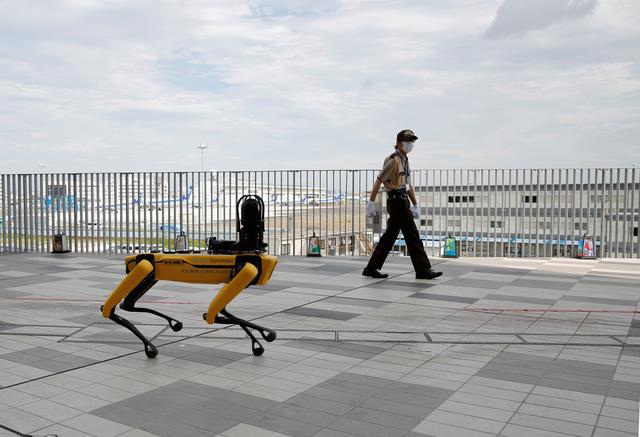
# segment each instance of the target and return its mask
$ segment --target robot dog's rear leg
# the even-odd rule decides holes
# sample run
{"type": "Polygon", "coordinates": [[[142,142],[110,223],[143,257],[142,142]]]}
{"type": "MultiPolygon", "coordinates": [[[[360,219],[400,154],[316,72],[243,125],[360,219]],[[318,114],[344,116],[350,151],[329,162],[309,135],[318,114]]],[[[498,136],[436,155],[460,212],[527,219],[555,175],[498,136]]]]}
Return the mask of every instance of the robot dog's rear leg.
{"type": "Polygon", "coordinates": [[[132,292],[128,294],[120,305],[120,308],[126,311],[133,312],[141,312],[153,314],[166,320],[173,331],[177,332],[181,330],[183,326],[183,323],[167,315],[152,309],[137,307],[135,305],[140,298],[158,281],[152,277],[148,277],[135,288],[132,292]]]}
{"type": "Polygon", "coordinates": [[[100,309],[103,317],[107,318],[124,327],[130,331],[142,341],[145,347],[145,353],[150,358],[157,356],[158,351],[152,343],[128,320],[115,314],[115,305],[131,293],[141,289],[141,284],[145,284],[145,291],[155,283],[153,266],[148,260],[143,260],[136,265],[118,285],[110,295],[100,309]]]}

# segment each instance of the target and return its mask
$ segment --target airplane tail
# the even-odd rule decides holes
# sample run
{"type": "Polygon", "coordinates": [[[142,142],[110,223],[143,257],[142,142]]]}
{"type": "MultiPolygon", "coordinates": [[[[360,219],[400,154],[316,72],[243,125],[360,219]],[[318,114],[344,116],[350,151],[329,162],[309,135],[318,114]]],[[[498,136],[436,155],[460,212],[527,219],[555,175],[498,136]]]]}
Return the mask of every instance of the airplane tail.
{"type": "Polygon", "coordinates": [[[193,191],[193,187],[191,184],[188,188],[187,192],[186,194],[181,196],[181,200],[185,201],[189,199],[192,195],[193,191]]]}

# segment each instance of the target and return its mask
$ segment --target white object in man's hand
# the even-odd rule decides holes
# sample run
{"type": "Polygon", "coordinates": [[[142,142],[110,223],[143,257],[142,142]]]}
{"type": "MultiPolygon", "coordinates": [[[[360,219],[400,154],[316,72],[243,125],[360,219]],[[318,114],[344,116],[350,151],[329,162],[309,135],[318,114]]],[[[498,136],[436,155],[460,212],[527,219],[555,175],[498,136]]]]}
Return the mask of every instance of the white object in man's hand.
{"type": "Polygon", "coordinates": [[[366,207],[366,216],[369,217],[374,217],[377,213],[375,202],[369,200],[366,207]]]}
{"type": "Polygon", "coordinates": [[[411,213],[413,214],[414,219],[418,219],[420,218],[420,214],[419,205],[417,204],[413,205],[412,205],[410,209],[411,209],[411,213]]]}

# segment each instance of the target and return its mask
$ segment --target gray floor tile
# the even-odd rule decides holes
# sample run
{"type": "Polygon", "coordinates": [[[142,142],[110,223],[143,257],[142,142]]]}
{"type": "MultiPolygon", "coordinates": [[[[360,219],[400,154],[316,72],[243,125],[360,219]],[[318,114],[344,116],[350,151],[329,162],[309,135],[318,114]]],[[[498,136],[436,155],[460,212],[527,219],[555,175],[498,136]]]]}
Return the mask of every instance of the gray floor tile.
{"type": "Polygon", "coordinates": [[[365,299],[352,298],[336,297],[330,297],[326,299],[325,298],[324,302],[344,305],[350,305],[364,307],[379,308],[388,304],[387,303],[375,300],[365,299]]]}
{"type": "MultiPolygon", "coordinates": [[[[225,419],[219,418],[213,423],[209,423],[210,428],[201,428],[177,421],[168,417],[161,417],[140,427],[145,432],[146,431],[161,437],[174,437],[178,436],[201,437],[210,437],[235,426],[237,423],[225,419]]],[[[213,415],[209,412],[209,418],[213,415]]]]}
{"type": "Polygon", "coordinates": [[[341,416],[345,414],[349,411],[354,408],[354,405],[333,400],[310,396],[303,393],[293,397],[286,401],[286,404],[297,406],[317,411],[334,415],[341,416]]]}
{"type": "Polygon", "coordinates": [[[310,317],[317,317],[321,318],[337,320],[346,321],[358,316],[360,314],[338,311],[334,311],[312,308],[299,307],[284,311],[284,313],[310,317]]]}
{"type": "Polygon", "coordinates": [[[549,290],[556,290],[567,291],[571,289],[575,284],[574,282],[570,282],[547,280],[535,280],[520,278],[508,284],[513,287],[535,288],[543,288],[549,290]]]}
{"type": "Polygon", "coordinates": [[[354,419],[344,417],[339,419],[330,425],[328,428],[357,436],[367,437],[371,436],[388,437],[400,437],[407,433],[407,431],[402,429],[388,427],[381,425],[361,421],[354,419]]]}
{"type": "MultiPolygon", "coordinates": [[[[466,287],[478,289],[497,290],[505,285],[505,281],[495,281],[478,279],[454,278],[442,283],[449,286],[466,287]]],[[[513,281],[508,284],[513,284],[513,281]]]]}
{"type": "Polygon", "coordinates": [[[435,283],[413,282],[406,281],[395,280],[385,280],[368,285],[368,288],[381,289],[390,289],[408,291],[424,290],[439,284],[435,283]]]}
{"type": "Polygon", "coordinates": [[[295,403],[285,402],[274,407],[268,410],[268,413],[311,424],[322,428],[326,427],[340,417],[339,415],[319,411],[315,409],[306,408],[295,403]]]}
{"type": "Polygon", "coordinates": [[[426,299],[444,301],[462,303],[466,303],[471,304],[477,302],[478,300],[477,298],[473,298],[460,296],[456,296],[441,294],[431,293],[419,292],[408,296],[414,298],[426,299]]]}
{"type": "Polygon", "coordinates": [[[322,429],[321,427],[304,422],[299,421],[268,413],[263,412],[248,420],[246,423],[277,432],[292,436],[308,437],[312,436],[322,429]]]}
{"type": "Polygon", "coordinates": [[[475,272],[487,273],[500,274],[504,274],[516,276],[522,276],[527,274],[531,270],[523,269],[515,269],[506,267],[504,268],[498,268],[480,267],[473,270],[475,272]]]}
{"type": "Polygon", "coordinates": [[[364,407],[356,407],[343,416],[347,418],[388,427],[397,428],[408,432],[420,423],[425,418],[423,417],[418,418],[396,413],[375,409],[371,409],[364,407]]]}
{"type": "MultiPolygon", "coordinates": [[[[573,294],[571,295],[566,295],[562,296],[560,300],[570,302],[587,302],[599,304],[610,305],[628,306],[635,307],[638,302],[635,300],[630,300],[616,299],[596,297],[586,296],[582,296],[573,294]]],[[[579,290],[579,284],[576,289],[579,290]]]]}
{"type": "Polygon", "coordinates": [[[548,299],[532,297],[526,296],[527,297],[502,294],[493,293],[486,296],[483,299],[502,301],[506,301],[526,303],[541,305],[546,305],[550,306],[555,304],[558,301],[555,299],[548,299]]]}

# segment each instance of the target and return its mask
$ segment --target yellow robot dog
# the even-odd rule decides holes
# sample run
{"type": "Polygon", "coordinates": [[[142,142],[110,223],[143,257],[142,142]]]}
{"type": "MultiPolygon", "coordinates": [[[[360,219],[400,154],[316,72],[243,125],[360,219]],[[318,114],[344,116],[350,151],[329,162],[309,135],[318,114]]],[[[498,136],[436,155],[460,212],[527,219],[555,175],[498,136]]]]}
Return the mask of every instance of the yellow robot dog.
{"type": "Polygon", "coordinates": [[[264,203],[258,195],[244,195],[238,201],[236,207],[238,241],[218,240],[213,237],[207,239],[207,253],[187,251],[175,252],[156,252],[127,256],[125,262],[127,275],[109,296],[101,307],[102,316],[111,320],[128,329],[143,342],[147,357],[154,358],[158,353],[157,348],[128,320],[115,313],[115,306],[120,302],[120,308],[125,311],[150,313],[165,319],[173,331],[180,331],[183,327],[181,322],[152,309],[136,307],[136,302],[154,285],[161,280],[208,284],[226,284],[211,301],[207,312],[202,315],[207,324],[217,323],[239,325],[252,340],[252,353],[259,357],[265,350],[250,330],[255,328],[268,343],[276,339],[276,332],[248,321],[235,317],[226,310],[226,306],[242,291],[247,287],[254,284],[263,285],[269,281],[277,263],[277,257],[265,254],[266,245],[263,241],[264,225],[264,203]],[[242,201],[242,216],[239,210],[242,201]]]}

